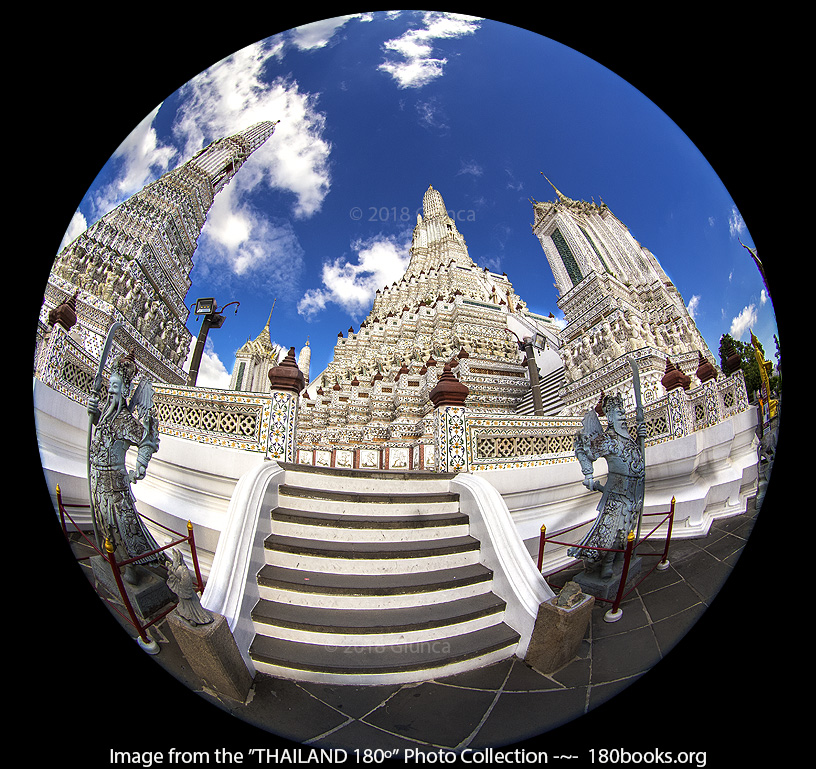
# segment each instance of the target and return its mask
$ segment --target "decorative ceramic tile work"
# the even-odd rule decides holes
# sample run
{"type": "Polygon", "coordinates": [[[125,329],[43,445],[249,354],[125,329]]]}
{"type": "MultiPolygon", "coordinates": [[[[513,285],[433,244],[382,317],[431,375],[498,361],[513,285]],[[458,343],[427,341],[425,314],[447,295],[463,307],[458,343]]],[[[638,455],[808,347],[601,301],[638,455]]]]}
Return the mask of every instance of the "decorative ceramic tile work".
{"type": "MultiPolygon", "coordinates": [[[[575,461],[573,441],[582,424],[579,417],[557,417],[549,418],[508,416],[480,413],[467,413],[464,418],[467,450],[467,468],[472,471],[527,467],[575,461]]],[[[749,408],[741,370],[732,377],[715,382],[711,381],[688,391],[678,388],[644,408],[644,417],[647,433],[645,443],[649,446],[675,439],[718,423],[738,412],[749,408]]],[[[636,433],[636,416],[633,410],[627,413],[627,426],[634,439],[636,433]]]]}
{"type": "Polygon", "coordinates": [[[381,458],[379,450],[371,449],[360,449],[359,454],[359,467],[362,469],[380,469],[381,465],[381,458]]]}
{"type": "MultiPolygon", "coordinates": [[[[347,426],[325,434],[336,446],[298,444],[298,397],[290,393],[249,393],[154,383],[156,408],[162,434],[218,446],[268,453],[271,458],[319,466],[369,469],[434,469],[457,472],[532,466],[574,461],[573,438],[581,424],[581,417],[535,417],[484,411],[474,412],[464,407],[444,407],[422,417],[420,435],[388,435],[384,426],[382,435],[370,424],[351,437],[347,426]]],[[[686,391],[678,388],[644,406],[648,446],[672,440],[718,423],[750,408],[742,370],[728,377],[722,377],[686,391]]],[[[84,406],[98,364],[80,340],[59,326],[42,326],[36,358],[36,373],[45,384],[84,406]]],[[[633,408],[627,412],[627,425],[633,437],[637,426],[633,408]]],[[[117,342],[111,352],[111,359],[121,351],[117,342]]]]}
{"type": "Polygon", "coordinates": [[[271,396],[270,423],[267,454],[270,458],[287,462],[293,462],[295,454],[298,396],[290,392],[272,391],[271,396]]]}
{"type": "Polygon", "coordinates": [[[268,395],[257,394],[253,395],[215,389],[159,385],[155,385],[155,400],[161,433],[218,446],[264,452],[270,439],[270,429],[273,405],[273,392],[268,395]]]}
{"type": "Polygon", "coordinates": [[[435,410],[435,424],[436,444],[438,448],[438,469],[443,472],[460,472],[468,470],[467,434],[466,429],[466,408],[457,406],[446,406],[435,410]]]}
{"type": "Polygon", "coordinates": [[[340,449],[335,452],[335,459],[334,466],[347,469],[353,468],[354,454],[352,450],[340,449]]]}
{"type": "Polygon", "coordinates": [[[388,468],[396,470],[405,470],[409,469],[409,447],[401,447],[391,448],[388,453],[389,457],[388,462],[388,468]]]}

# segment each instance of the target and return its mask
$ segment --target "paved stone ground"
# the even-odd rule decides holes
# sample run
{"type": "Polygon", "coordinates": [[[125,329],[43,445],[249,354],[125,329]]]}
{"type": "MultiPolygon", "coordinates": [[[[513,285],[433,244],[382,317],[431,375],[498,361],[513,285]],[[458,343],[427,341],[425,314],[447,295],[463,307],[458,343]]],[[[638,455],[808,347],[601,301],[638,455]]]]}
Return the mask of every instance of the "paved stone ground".
{"type": "MultiPolygon", "coordinates": [[[[540,673],[516,658],[478,670],[419,684],[367,687],[298,683],[259,674],[246,704],[225,700],[204,689],[174,640],[170,625],[163,620],[152,632],[162,651],[150,657],[120,632],[119,623],[93,613],[75,624],[72,649],[84,656],[84,673],[73,686],[71,699],[87,700],[88,724],[103,718],[108,725],[99,750],[161,751],[171,746],[192,751],[234,750],[245,755],[254,747],[329,748],[394,751],[402,758],[408,749],[425,753],[541,746],[577,756],[588,741],[598,749],[620,746],[621,739],[634,748],[670,749],[666,735],[688,734],[684,750],[702,750],[722,713],[740,705],[734,698],[749,677],[762,678],[761,668],[735,672],[731,666],[744,664],[741,637],[722,634],[733,627],[745,632],[746,608],[755,604],[740,579],[733,590],[729,577],[757,521],[757,500],[751,500],[746,514],[716,522],[706,538],[674,541],[670,553],[670,569],[654,572],[623,602],[623,618],[611,624],[602,620],[608,605],[597,602],[588,634],[576,659],[549,676],[540,673]],[[721,591],[733,605],[711,621],[706,610],[721,591]],[[678,659],[663,660],[682,638],[678,659]]],[[[51,666],[54,686],[60,682],[59,667],[51,666]]]]}

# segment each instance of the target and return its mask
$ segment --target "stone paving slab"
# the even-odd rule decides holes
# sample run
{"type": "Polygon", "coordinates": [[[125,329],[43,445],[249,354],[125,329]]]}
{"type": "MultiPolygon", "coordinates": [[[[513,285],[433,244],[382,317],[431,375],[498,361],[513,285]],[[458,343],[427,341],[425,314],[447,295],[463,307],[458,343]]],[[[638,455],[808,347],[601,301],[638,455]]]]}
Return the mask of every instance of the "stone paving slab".
{"type": "MultiPolygon", "coordinates": [[[[685,675],[673,677],[681,685],[667,692],[660,690],[667,657],[681,639],[689,652],[682,655],[690,682],[702,677],[713,682],[722,671],[721,656],[689,633],[696,623],[709,626],[706,609],[732,570],[734,558],[733,541],[752,529],[755,512],[751,507],[740,524],[734,518],[715,523],[708,538],[673,543],[670,569],[650,575],[624,602],[622,618],[614,624],[603,621],[607,605],[596,604],[587,637],[574,661],[546,676],[517,659],[505,660],[485,668],[424,683],[373,687],[345,686],[289,681],[259,674],[246,704],[227,701],[204,689],[179,650],[166,621],[152,630],[162,650],[155,658],[136,651],[132,668],[116,668],[114,678],[122,699],[134,698],[133,687],[150,679],[146,669],[162,669],[181,683],[153,688],[143,699],[165,719],[166,728],[140,729],[131,742],[144,746],[144,734],[163,734],[174,744],[188,747],[230,744],[243,751],[260,744],[300,745],[325,748],[400,750],[471,749],[533,743],[553,731],[561,749],[587,739],[587,734],[609,734],[610,725],[626,722],[624,714],[635,712],[639,730],[662,729],[662,711],[676,714],[683,697],[694,697],[695,713],[715,704],[684,684],[685,675]],[[174,727],[178,703],[201,724],[217,723],[216,732],[200,725],[182,731],[174,727]]],[[[92,649],[96,638],[106,638],[101,625],[81,629],[92,649]]],[[[95,689],[90,685],[81,693],[99,700],[95,689]]]]}

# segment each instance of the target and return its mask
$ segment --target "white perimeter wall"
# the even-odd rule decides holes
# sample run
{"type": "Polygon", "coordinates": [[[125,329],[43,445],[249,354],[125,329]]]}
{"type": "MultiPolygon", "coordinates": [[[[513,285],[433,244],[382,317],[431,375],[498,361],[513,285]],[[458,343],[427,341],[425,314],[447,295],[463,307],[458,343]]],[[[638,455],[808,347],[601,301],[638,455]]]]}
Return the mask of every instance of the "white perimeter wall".
{"type": "MultiPolygon", "coordinates": [[[[646,513],[668,510],[672,496],[676,497],[675,537],[705,536],[713,519],[744,512],[747,499],[757,492],[757,461],[756,414],[752,408],[724,422],[682,438],[646,448],[646,513]]],[[[265,461],[260,453],[228,449],[162,435],[159,450],[152,458],[146,478],[132,486],[140,513],[184,534],[188,520],[193,522],[203,576],[208,575],[220,533],[225,525],[230,500],[239,479],[265,461]]],[[[586,490],[577,460],[537,467],[487,471],[477,473],[500,492],[532,557],[537,555],[541,525],[545,524],[550,535],[568,526],[593,521],[600,495],[586,490]]],[[[34,379],[35,418],[44,477],[56,509],[55,487],[59,484],[65,503],[88,502],[86,455],[88,417],[84,407],[34,379]]],[[[551,571],[568,561],[561,548],[552,547],[545,555],[544,572],[551,571]]],[[[168,543],[172,537],[159,528],[151,527],[160,545],[168,543]]],[[[603,481],[607,472],[604,460],[595,463],[595,478],[603,481]]],[[[80,523],[89,524],[87,513],[80,523]]]]}

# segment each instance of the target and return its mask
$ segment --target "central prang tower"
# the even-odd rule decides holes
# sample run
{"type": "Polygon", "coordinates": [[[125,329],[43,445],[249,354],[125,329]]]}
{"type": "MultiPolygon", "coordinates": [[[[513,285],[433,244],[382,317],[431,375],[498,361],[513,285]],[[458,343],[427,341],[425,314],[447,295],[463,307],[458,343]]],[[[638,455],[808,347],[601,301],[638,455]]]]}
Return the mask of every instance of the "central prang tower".
{"type": "Polygon", "coordinates": [[[357,331],[339,332],[332,362],[313,379],[304,396],[298,430],[301,448],[314,451],[316,456],[340,446],[377,448],[386,443],[416,446],[417,442],[432,443],[433,405],[428,396],[448,364],[454,374],[469,390],[465,406],[480,412],[513,412],[530,388],[529,370],[518,342],[527,337],[558,347],[558,330],[553,320],[530,312],[507,277],[477,266],[469,255],[465,240],[447,211],[441,194],[430,185],[423,197],[423,210],[414,229],[408,266],[402,278],[376,292],[371,310],[357,331]]]}
{"type": "Polygon", "coordinates": [[[414,230],[410,252],[411,258],[405,276],[418,275],[442,264],[454,264],[459,267],[468,268],[475,266],[468,253],[464,237],[459,233],[454,219],[449,216],[440,193],[430,185],[423,197],[423,215],[417,215],[417,224],[414,230]]]}

